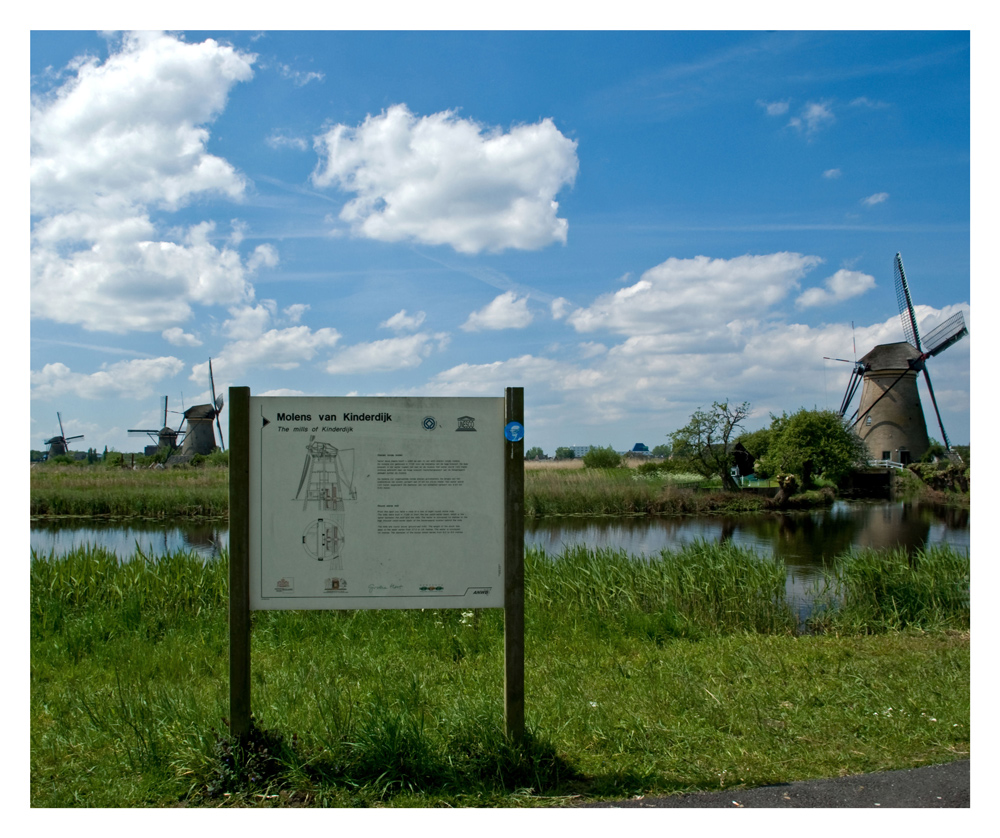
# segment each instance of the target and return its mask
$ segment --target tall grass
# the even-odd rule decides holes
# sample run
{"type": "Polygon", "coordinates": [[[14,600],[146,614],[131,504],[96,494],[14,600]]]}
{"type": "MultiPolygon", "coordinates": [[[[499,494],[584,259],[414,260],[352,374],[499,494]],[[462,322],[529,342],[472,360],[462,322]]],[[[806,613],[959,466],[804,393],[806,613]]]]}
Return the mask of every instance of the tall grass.
{"type": "MultiPolygon", "coordinates": [[[[531,550],[526,555],[526,706],[529,735],[522,747],[505,740],[502,727],[503,615],[501,611],[254,612],[252,619],[254,735],[243,750],[231,743],[223,719],[228,713],[227,555],[212,563],[181,552],[153,561],[139,553],[124,563],[105,551],[81,548],[63,557],[31,556],[31,800],[35,806],[120,806],[188,804],[431,805],[553,805],[579,796],[618,796],[777,782],[946,761],[969,753],[969,659],[967,634],[886,631],[884,614],[869,626],[854,615],[831,635],[798,637],[783,601],[783,570],[777,563],[725,545],[698,544],[646,560],[617,551],[572,549],[554,556],[531,550]]],[[[955,608],[943,594],[969,560],[945,552],[919,561],[921,604],[913,613],[955,608]]],[[[856,569],[839,577],[845,604],[888,596],[900,602],[899,589],[874,581],[897,572],[881,570],[873,577],[856,569]]],[[[920,625],[963,626],[960,610],[920,625]]]]}
{"type": "Polygon", "coordinates": [[[768,499],[755,493],[697,492],[675,486],[675,475],[642,475],[631,469],[548,469],[525,471],[525,513],[527,517],[562,516],[581,514],[619,516],[703,514],[717,512],[759,511],[767,507],[768,499]]]}
{"type": "Polygon", "coordinates": [[[812,627],[828,631],[847,631],[852,633],[881,632],[913,628],[924,630],[967,629],[970,623],[970,560],[968,555],[946,547],[932,547],[911,552],[899,548],[892,550],[864,549],[842,555],[832,569],[827,570],[814,595],[819,605],[811,621],[812,627]]]}
{"type": "Polygon", "coordinates": [[[719,545],[699,542],[677,551],[664,550],[655,558],[637,557],[615,549],[571,547],[554,557],[548,557],[543,551],[529,550],[525,558],[526,590],[530,603],[537,606],[539,615],[573,612],[587,615],[607,631],[632,633],[661,642],[670,637],[694,637],[733,632],[793,633],[797,621],[785,599],[785,566],[778,559],[758,557],[753,551],[730,544],[719,545]]]}
{"type": "Polygon", "coordinates": [[[98,467],[48,466],[31,470],[30,510],[33,516],[65,515],[162,518],[167,517],[223,517],[228,515],[228,469],[215,467],[129,470],[98,467]]]}

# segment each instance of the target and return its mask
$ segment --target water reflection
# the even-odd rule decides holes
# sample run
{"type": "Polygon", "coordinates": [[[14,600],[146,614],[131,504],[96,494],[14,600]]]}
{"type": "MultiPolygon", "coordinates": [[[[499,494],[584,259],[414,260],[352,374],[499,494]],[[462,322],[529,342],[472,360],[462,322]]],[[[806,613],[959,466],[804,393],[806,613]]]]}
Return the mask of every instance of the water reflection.
{"type": "Polygon", "coordinates": [[[122,559],[130,558],[139,548],[146,555],[156,557],[175,551],[189,551],[208,559],[218,557],[220,549],[228,546],[228,527],[224,522],[154,521],[131,521],[127,524],[89,519],[83,525],[78,520],[58,520],[32,520],[31,525],[30,546],[38,555],[62,555],[82,546],[98,546],[107,549],[122,559]]]}

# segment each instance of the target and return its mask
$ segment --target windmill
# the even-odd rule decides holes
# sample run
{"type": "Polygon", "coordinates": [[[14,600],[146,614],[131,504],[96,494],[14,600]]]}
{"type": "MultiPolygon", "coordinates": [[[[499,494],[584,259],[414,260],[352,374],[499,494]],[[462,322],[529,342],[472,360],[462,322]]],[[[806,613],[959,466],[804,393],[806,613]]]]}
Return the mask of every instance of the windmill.
{"type": "Polygon", "coordinates": [[[938,409],[926,362],[969,334],[963,313],[958,312],[933,330],[921,341],[901,255],[897,253],[894,259],[894,273],[897,299],[906,342],[878,345],[855,363],[840,410],[841,417],[845,415],[856,391],[861,386],[860,405],[847,421],[865,442],[874,460],[891,460],[905,464],[920,459],[929,446],[926,425],[917,388],[918,373],[923,373],[949,459],[958,459],[957,453],[953,452],[938,409]]]}
{"type": "Polygon", "coordinates": [[[148,435],[157,442],[157,451],[163,450],[172,451],[176,449],[178,444],[178,438],[185,433],[180,427],[175,431],[168,426],[168,396],[163,396],[163,426],[159,430],[153,429],[129,429],[128,434],[133,435],[148,435]]]}
{"type": "Polygon", "coordinates": [[[46,459],[68,453],[68,442],[85,438],[82,434],[66,438],[61,419],[61,414],[57,411],[57,417],[60,429],[60,434],[44,441],[44,445],[49,446],[46,459]]]}
{"type": "MultiPolygon", "coordinates": [[[[214,378],[210,357],[209,362],[210,381],[213,401],[209,404],[196,405],[187,409],[183,414],[187,427],[178,457],[188,457],[195,454],[209,455],[216,447],[213,420],[218,426],[220,445],[224,450],[221,423],[219,416],[224,404],[223,395],[215,393],[214,378]]],[[[184,462],[184,460],[174,460],[174,462],[184,462]]],[[[172,457],[167,464],[171,464],[172,457]]]]}

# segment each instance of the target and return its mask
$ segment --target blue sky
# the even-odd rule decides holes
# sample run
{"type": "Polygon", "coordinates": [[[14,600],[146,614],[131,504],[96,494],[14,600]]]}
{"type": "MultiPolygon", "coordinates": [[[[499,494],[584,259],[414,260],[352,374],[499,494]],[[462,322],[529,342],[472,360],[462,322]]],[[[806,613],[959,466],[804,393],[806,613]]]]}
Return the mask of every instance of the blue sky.
{"type": "MultiPolygon", "coordinates": [[[[31,36],[31,448],[57,432],[57,410],[68,434],[85,434],[81,447],[141,450],[126,428],[158,426],[164,394],[177,409],[208,401],[210,356],[217,390],[248,385],[254,394],[502,396],[505,385],[525,387],[526,446],[655,445],[713,400],[750,401],[748,430],[768,424],[770,413],[839,406],[851,367],[822,357],[859,357],[877,344],[903,340],[892,278],[892,256],[901,251],[923,333],[959,309],[970,323],[970,40],[968,32],[234,32],[116,33],[35,31],[31,36]]],[[[928,362],[950,441],[970,442],[970,337],[928,362]]],[[[929,433],[941,437],[921,383],[929,433]]]]}

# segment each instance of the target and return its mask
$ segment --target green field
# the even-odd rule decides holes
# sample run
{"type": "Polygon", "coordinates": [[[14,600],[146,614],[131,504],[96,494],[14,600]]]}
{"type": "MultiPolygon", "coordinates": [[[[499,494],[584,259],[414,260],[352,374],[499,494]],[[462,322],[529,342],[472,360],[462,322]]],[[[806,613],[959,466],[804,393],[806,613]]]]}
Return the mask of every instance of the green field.
{"type": "Polygon", "coordinates": [[[784,566],[732,547],[700,544],[646,561],[614,551],[572,549],[554,557],[531,551],[526,555],[526,743],[516,748],[502,734],[502,611],[256,612],[253,617],[253,702],[257,727],[247,750],[235,750],[226,737],[228,706],[227,565],[179,553],[154,562],[138,554],[124,564],[100,551],[80,550],[63,558],[31,558],[31,801],[33,806],[293,805],[382,806],[553,806],[580,800],[735,787],[917,766],[969,757],[969,559],[945,549],[915,555],[865,552],[842,558],[827,579],[827,606],[803,632],[784,604],[784,566]]]}

